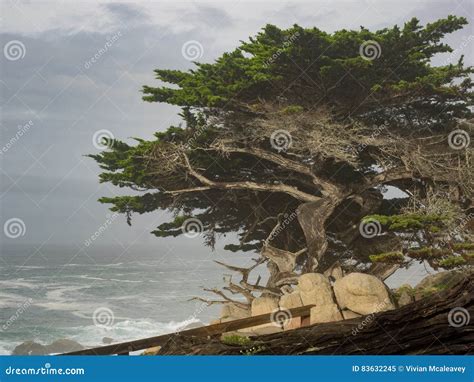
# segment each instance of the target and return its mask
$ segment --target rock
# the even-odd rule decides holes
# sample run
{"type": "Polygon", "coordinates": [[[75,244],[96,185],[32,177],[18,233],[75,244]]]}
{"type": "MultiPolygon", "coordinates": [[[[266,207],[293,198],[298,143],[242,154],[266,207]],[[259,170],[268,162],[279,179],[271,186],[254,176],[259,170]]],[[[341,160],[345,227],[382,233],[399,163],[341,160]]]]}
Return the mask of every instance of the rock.
{"type": "Polygon", "coordinates": [[[466,277],[466,274],[460,271],[444,271],[428,276],[421,281],[415,288],[414,295],[415,300],[417,301],[433,293],[439,292],[443,290],[449,289],[458,283],[466,277]]]}
{"type": "Polygon", "coordinates": [[[409,304],[413,302],[414,300],[414,290],[411,286],[407,284],[404,284],[398,288],[394,293],[397,298],[397,302],[399,307],[404,306],[409,304]]]}
{"type": "Polygon", "coordinates": [[[105,337],[102,339],[102,343],[106,344],[110,344],[114,342],[115,341],[111,338],[109,337],[105,337]]]}
{"type": "Polygon", "coordinates": [[[309,305],[313,304],[318,306],[325,305],[329,305],[334,303],[332,291],[328,278],[321,274],[317,273],[307,273],[299,277],[298,284],[298,290],[300,293],[303,305],[309,305]]]}
{"type": "Polygon", "coordinates": [[[68,339],[62,339],[55,341],[49,345],[46,346],[48,353],[51,354],[63,353],[81,350],[85,348],[82,345],[75,341],[68,339]]]}
{"type": "Polygon", "coordinates": [[[384,283],[376,277],[371,275],[360,273],[351,273],[341,279],[336,281],[334,285],[334,292],[340,308],[344,309],[346,308],[356,313],[363,315],[394,309],[393,305],[386,287],[384,283]]]}
{"type": "Polygon", "coordinates": [[[48,354],[45,346],[40,344],[33,341],[25,341],[25,342],[15,347],[15,348],[12,353],[12,355],[44,355],[48,354]]]}
{"type": "Polygon", "coordinates": [[[400,307],[403,306],[407,305],[413,302],[414,300],[412,296],[406,291],[403,291],[400,296],[398,300],[398,304],[400,307]]]}
{"type": "Polygon", "coordinates": [[[42,355],[63,353],[75,351],[84,349],[84,347],[80,344],[75,341],[67,339],[60,339],[48,345],[42,345],[33,341],[27,341],[19,345],[13,350],[12,355],[42,355]]]}
{"type": "Polygon", "coordinates": [[[278,299],[270,297],[257,297],[259,298],[255,298],[252,302],[251,311],[251,315],[254,316],[274,312],[272,311],[278,310],[279,304],[278,306],[279,302],[278,299]]]}
{"type": "Polygon", "coordinates": [[[161,349],[161,346],[157,346],[155,347],[149,348],[145,350],[142,354],[143,355],[157,355],[161,349]]]}
{"type": "Polygon", "coordinates": [[[350,310],[343,310],[342,313],[344,320],[346,320],[361,317],[361,315],[354,312],[350,310]]]}
{"type": "Polygon", "coordinates": [[[340,262],[337,262],[334,264],[328,269],[324,272],[324,275],[329,278],[331,277],[335,280],[341,279],[344,276],[342,268],[339,263],[340,262]]]}
{"type": "Polygon", "coordinates": [[[313,325],[313,324],[329,322],[342,320],[343,318],[341,314],[337,305],[333,303],[333,304],[322,305],[311,308],[310,313],[310,324],[313,325]]]}
{"type": "Polygon", "coordinates": [[[279,306],[282,308],[290,309],[303,306],[303,304],[300,293],[298,292],[292,292],[292,293],[285,295],[281,296],[279,303],[279,306]]]}
{"type": "Polygon", "coordinates": [[[250,311],[234,304],[231,303],[223,305],[221,312],[220,318],[225,318],[230,316],[235,317],[238,319],[250,317],[250,311]]]}
{"type": "MultiPolygon", "coordinates": [[[[280,309],[290,309],[303,306],[303,303],[299,292],[293,292],[286,295],[281,296],[279,303],[280,309]]],[[[284,325],[284,329],[287,330],[293,329],[301,327],[301,317],[295,317],[287,321],[284,325]]]]}
{"type": "MultiPolygon", "coordinates": [[[[275,298],[271,297],[259,297],[252,300],[251,312],[252,316],[255,316],[263,314],[271,313],[279,309],[279,300],[275,298]]],[[[282,329],[276,325],[272,324],[266,324],[260,325],[253,327],[249,330],[248,329],[245,331],[249,331],[257,335],[260,335],[274,333],[277,331],[281,331],[282,329]]]]}

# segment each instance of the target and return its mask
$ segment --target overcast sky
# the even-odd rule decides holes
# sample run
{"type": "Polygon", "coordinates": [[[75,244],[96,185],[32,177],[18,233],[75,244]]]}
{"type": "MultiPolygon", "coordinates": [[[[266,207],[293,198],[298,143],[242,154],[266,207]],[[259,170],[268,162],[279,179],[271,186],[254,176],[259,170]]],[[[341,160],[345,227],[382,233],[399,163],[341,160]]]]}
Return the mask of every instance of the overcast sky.
{"type": "MultiPolygon", "coordinates": [[[[472,19],[473,3],[468,0],[422,1],[365,1],[251,2],[238,0],[213,2],[138,2],[131,3],[60,1],[56,2],[1,0],[1,102],[2,106],[0,164],[0,201],[2,225],[11,218],[21,219],[27,229],[21,237],[11,238],[1,235],[2,243],[45,245],[65,243],[80,247],[106,219],[107,207],[96,202],[100,196],[111,196],[118,191],[107,185],[98,185],[98,167],[85,154],[99,152],[93,143],[94,133],[105,128],[117,138],[126,140],[132,136],[146,138],[178,121],[176,108],[141,101],[140,86],[157,84],[152,73],[155,68],[191,69],[192,64],[183,53],[183,46],[190,41],[197,41],[199,61],[211,62],[224,52],[234,48],[269,22],[284,28],[296,23],[306,27],[315,26],[329,32],[344,28],[358,29],[362,25],[370,29],[378,29],[399,24],[416,15],[424,23],[452,14],[472,19]],[[106,44],[110,45],[105,53],[100,53],[106,44]],[[20,130],[23,135],[15,140],[20,130]]],[[[170,241],[156,238],[148,233],[164,220],[162,213],[156,213],[136,218],[131,228],[126,225],[123,217],[118,217],[99,239],[100,243],[126,245],[135,241],[152,246],[170,241]]],[[[448,41],[456,50],[455,55],[439,57],[436,62],[455,61],[462,52],[469,64],[473,63],[474,31],[471,25],[449,37],[448,41]]],[[[178,240],[183,249],[200,245],[195,241],[178,240]]]]}

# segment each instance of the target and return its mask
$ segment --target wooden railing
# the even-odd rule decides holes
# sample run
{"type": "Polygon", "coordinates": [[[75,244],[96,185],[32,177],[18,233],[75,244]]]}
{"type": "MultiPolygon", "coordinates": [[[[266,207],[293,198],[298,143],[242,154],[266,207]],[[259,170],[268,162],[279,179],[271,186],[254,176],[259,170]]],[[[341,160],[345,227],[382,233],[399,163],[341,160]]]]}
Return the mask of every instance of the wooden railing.
{"type": "MultiPolygon", "coordinates": [[[[272,323],[272,318],[275,317],[275,313],[270,313],[222,323],[205,326],[148,338],[87,349],[61,354],[62,355],[128,355],[130,352],[142,350],[163,345],[169,340],[176,336],[186,336],[209,337],[218,336],[224,333],[260,325],[272,323]]],[[[303,319],[310,316],[310,309],[315,305],[308,305],[301,307],[285,310],[286,314],[292,318],[300,317],[303,319]]]]}

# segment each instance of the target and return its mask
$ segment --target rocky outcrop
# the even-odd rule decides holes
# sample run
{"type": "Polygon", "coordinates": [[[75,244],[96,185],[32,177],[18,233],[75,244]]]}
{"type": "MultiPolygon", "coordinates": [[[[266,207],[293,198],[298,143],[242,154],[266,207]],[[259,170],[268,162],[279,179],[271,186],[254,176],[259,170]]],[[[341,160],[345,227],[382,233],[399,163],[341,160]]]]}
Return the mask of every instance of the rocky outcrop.
{"type": "Polygon", "coordinates": [[[333,303],[334,304],[329,304],[318,306],[311,308],[310,315],[310,324],[313,324],[329,322],[342,320],[343,318],[339,309],[337,305],[333,303]]]}
{"type": "Polygon", "coordinates": [[[316,273],[307,273],[299,277],[298,286],[298,290],[300,293],[302,301],[304,305],[309,305],[313,304],[318,306],[332,304],[334,303],[333,295],[330,283],[327,277],[322,274],[316,273]]]}
{"type": "MultiPolygon", "coordinates": [[[[251,315],[254,316],[275,312],[279,310],[279,299],[272,297],[259,297],[252,300],[251,311],[251,315]]],[[[244,332],[250,332],[257,335],[271,334],[277,332],[281,331],[283,329],[276,323],[270,323],[272,324],[267,324],[256,326],[250,329],[245,329],[244,332]]]]}
{"type": "Polygon", "coordinates": [[[390,310],[395,308],[391,300],[387,289],[384,283],[376,277],[371,275],[360,273],[352,273],[334,282],[334,291],[338,305],[342,309],[348,309],[358,314],[365,315],[390,310]]]}
{"type": "Polygon", "coordinates": [[[33,341],[27,341],[19,345],[13,350],[12,355],[41,355],[56,354],[70,352],[84,349],[84,347],[80,344],[75,341],[68,339],[60,339],[48,345],[42,345],[33,341]]]}
{"type": "Polygon", "coordinates": [[[259,298],[255,298],[252,302],[251,309],[251,315],[254,316],[274,312],[272,311],[278,310],[279,305],[279,301],[277,298],[269,297],[257,297],[259,298]]]}
{"type": "MultiPolygon", "coordinates": [[[[281,296],[279,303],[280,309],[284,310],[286,309],[290,309],[303,306],[304,305],[302,301],[301,296],[299,292],[295,291],[295,292],[281,296]]],[[[288,330],[296,328],[301,327],[301,317],[295,317],[289,319],[284,325],[284,330],[288,330]]]]}
{"type": "Polygon", "coordinates": [[[223,318],[233,317],[235,319],[239,319],[248,317],[252,314],[251,313],[248,309],[245,309],[232,303],[228,303],[223,306],[221,310],[221,314],[220,317],[223,318]]]}

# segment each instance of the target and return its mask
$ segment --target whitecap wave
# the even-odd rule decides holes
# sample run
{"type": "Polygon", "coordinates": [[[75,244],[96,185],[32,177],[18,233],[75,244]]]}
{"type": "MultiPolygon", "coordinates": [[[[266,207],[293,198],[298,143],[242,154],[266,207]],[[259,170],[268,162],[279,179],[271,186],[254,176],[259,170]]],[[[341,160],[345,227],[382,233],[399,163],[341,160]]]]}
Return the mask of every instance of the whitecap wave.
{"type": "Polygon", "coordinates": [[[71,329],[72,334],[68,337],[88,347],[100,346],[103,345],[102,340],[105,336],[111,338],[116,342],[122,342],[151,337],[176,332],[185,329],[188,325],[195,324],[202,324],[204,325],[202,321],[196,318],[193,318],[182,321],[159,322],[148,320],[125,320],[116,322],[110,327],[105,328],[91,325],[71,329]]]}

